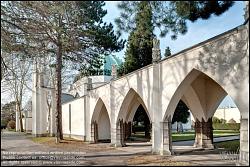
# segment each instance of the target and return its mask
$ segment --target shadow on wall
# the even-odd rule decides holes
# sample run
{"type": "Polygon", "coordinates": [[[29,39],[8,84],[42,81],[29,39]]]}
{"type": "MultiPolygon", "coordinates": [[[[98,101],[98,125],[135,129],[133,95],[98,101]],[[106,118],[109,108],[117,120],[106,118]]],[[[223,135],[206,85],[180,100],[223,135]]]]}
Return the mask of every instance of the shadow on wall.
{"type": "Polygon", "coordinates": [[[229,78],[232,84],[235,85],[235,88],[239,88],[236,86],[240,85],[240,82],[243,81],[248,74],[247,66],[248,61],[247,54],[247,40],[245,35],[244,30],[237,30],[237,33],[233,34],[229,34],[231,35],[229,37],[225,37],[202,47],[204,51],[199,53],[199,64],[204,71],[209,71],[213,75],[219,74],[219,83],[228,84],[226,83],[225,82],[225,78],[229,78]]]}
{"type": "Polygon", "coordinates": [[[239,101],[245,101],[244,105],[248,105],[243,96],[248,93],[243,82],[246,81],[246,78],[249,78],[249,64],[248,41],[248,37],[247,33],[248,33],[246,29],[242,27],[238,27],[233,31],[229,34],[222,38],[202,47],[204,52],[199,52],[199,65],[198,69],[200,69],[207,74],[209,73],[213,76],[209,76],[212,78],[217,75],[218,76],[216,82],[223,87],[225,90],[232,98],[238,107],[242,109],[240,105],[239,106],[239,101]],[[235,90],[237,95],[229,94],[235,90]],[[228,85],[232,86],[229,88],[228,85]],[[229,89],[225,89],[227,87],[229,89]]]}

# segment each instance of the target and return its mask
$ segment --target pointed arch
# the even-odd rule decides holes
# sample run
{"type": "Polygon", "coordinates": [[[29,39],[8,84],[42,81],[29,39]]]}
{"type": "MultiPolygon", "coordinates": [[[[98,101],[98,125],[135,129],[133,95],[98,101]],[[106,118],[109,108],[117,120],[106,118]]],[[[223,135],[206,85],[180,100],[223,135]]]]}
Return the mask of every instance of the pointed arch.
{"type": "Polygon", "coordinates": [[[192,69],[179,85],[176,89],[175,92],[171,98],[164,115],[163,120],[165,120],[168,116],[172,116],[179,101],[184,96],[189,105],[193,105],[198,107],[199,108],[203,107],[202,109],[203,113],[200,113],[204,116],[202,116],[205,120],[212,116],[216,110],[216,109],[227,94],[227,93],[224,88],[208,75],[196,69],[192,69]],[[207,88],[207,94],[202,94],[205,88],[206,90],[207,88]],[[189,98],[193,98],[193,100],[187,100],[189,98]],[[211,98],[206,98],[209,96],[211,98]],[[203,100],[206,99],[205,101],[203,100]]]}
{"type": "Polygon", "coordinates": [[[99,140],[110,140],[111,138],[111,124],[109,115],[107,111],[107,109],[102,99],[100,97],[97,101],[96,105],[94,109],[94,111],[92,115],[91,122],[92,126],[94,126],[92,129],[93,137],[95,142],[99,140]]]}
{"type": "Polygon", "coordinates": [[[130,88],[125,97],[123,100],[122,104],[120,108],[119,112],[117,116],[116,123],[118,123],[119,119],[122,120],[127,121],[131,119],[134,115],[139,105],[141,104],[146,112],[148,117],[151,122],[152,120],[152,118],[144,102],[138,93],[132,88],[130,88]],[[137,105],[137,108],[136,107],[137,105]]]}

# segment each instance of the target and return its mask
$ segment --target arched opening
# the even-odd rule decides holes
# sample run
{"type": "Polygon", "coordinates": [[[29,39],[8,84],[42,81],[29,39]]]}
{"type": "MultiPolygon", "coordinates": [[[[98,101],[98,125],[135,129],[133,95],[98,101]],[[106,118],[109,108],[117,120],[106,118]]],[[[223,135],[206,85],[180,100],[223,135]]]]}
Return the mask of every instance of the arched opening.
{"type": "Polygon", "coordinates": [[[182,133],[184,132],[192,129],[191,117],[191,113],[190,110],[186,104],[181,100],[180,100],[175,110],[172,120],[172,132],[175,132],[177,134],[182,133]]]}
{"type": "Polygon", "coordinates": [[[151,135],[151,126],[150,121],[146,112],[143,106],[140,104],[135,113],[133,118],[132,125],[132,132],[130,136],[128,136],[127,140],[132,141],[150,141],[151,135]]]}
{"type": "Polygon", "coordinates": [[[91,140],[93,143],[102,142],[111,142],[111,129],[109,116],[106,108],[105,105],[101,99],[100,98],[97,102],[94,112],[92,116],[91,125],[91,140]]]}
{"type": "MultiPolygon", "coordinates": [[[[187,107],[190,113],[191,117],[190,127],[190,131],[183,131],[175,136],[175,133],[171,132],[170,133],[169,137],[172,137],[167,141],[170,141],[170,148],[173,153],[179,153],[186,149],[194,151],[201,150],[209,150],[214,151],[219,154],[218,148],[221,147],[216,143],[224,141],[236,139],[239,147],[239,125],[237,131],[228,133],[230,129],[220,129],[224,131],[221,131],[218,129],[215,130],[215,126],[212,119],[222,101],[228,94],[217,82],[207,75],[197,70],[192,70],[187,76],[178,87],[176,91],[171,99],[167,109],[164,120],[174,119],[174,114],[180,103],[180,101],[184,103],[187,107]]],[[[237,125],[234,125],[233,128],[237,128],[237,125]]],[[[235,152],[240,150],[236,148],[235,152]]],[[[223,148],[227,150],[229,148],[223,148]]]]}
{"type": "Polygon", "coordinates": [[[149,113],[141,97],[132,89],[131,88],[125,97],[121,106],[117,119],[117,132],[118,136],[117,137],[119,143],[120,141],[121,146],[133,146],[133,143],[144,142],[142,143],[149,142],[151,138],[150,132],[151,134],[151,118],[149,113]]]}

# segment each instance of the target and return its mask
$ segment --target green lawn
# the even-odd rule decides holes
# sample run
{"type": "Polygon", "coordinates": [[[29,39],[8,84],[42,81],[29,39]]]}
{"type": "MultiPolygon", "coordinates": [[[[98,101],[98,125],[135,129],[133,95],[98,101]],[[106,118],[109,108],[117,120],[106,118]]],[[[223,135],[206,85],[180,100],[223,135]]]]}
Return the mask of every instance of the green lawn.
{"type": "MultiPolygon", "coordinates": [[[[177,141],[190,140],[194,140],[195,138],[195,132],[193,131],[186,131],[188,132],[179,133],[173,132],[172,135],[172,141],[177,141]]],[[[213,136],[216,137],[229,136],[234,135],[238,135],[239,133],[239,131],[229,130],[214,130],[213,132],[213,136]]],[[[144,138],[144,132],[136,132],[136,134],[132,134],[132,137],[140,138],[144,138]]]]}
{"type": "Polygon", "coordinates": [[[226,150],[230,151],[234,151],[234,152],[238,151],[238,149],[240,146],[240,142],[239,140],[236,140],[232,141],[228,141],[216,143],[214,143],[214,146],[217,148],[224,148],[226,150]]]}
{"type": "MultiPolygon", "coordinates": [[[[172,135],[172,141],[176,141],[189,140],[193,140],[195,139],[195,135],[194,131],[189,131],[187,132],[179,133],[173,132],[172,135]]],[[[229,130],[214,130],[213,132],[213,136],[216,137],[229,136],[234,135],[238,135],[239,133],[239,131],[229,130]]]]}

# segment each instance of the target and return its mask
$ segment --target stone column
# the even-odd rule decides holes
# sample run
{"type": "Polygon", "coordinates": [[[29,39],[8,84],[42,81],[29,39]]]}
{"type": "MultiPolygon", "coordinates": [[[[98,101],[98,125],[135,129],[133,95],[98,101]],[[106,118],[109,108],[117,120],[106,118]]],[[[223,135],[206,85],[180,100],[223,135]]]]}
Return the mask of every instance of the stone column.
{"type": "Polygon", "coordinates": [[[111,75],[113,80],[117,78],[117,68],[115,64],[112,64],[111,75]]]}
{"type": "Polygon", "coordinates": [[[240,128],[240,154],[239,161],[241,165],[249,165],[249,138],[248,129],[249,125],[248,123],[248,119],[242,119],[241,117],[240,128]]]}
{"type": "Polygon", "coordinates": [[[98,141],[98,126],[96,121],[93,121],[91,124],[91,138],[90,143],[97,143],[98,141]]]}
{"type": "Polygon", "coordinates": [[[94,123],[94,143],[97,143],[98,141],[98,126],[96,120],[94,123]]]}
{"type": "Polygon", "coordinates": [[[171,121],[166,121],[168,122],[161,122],[161,130],[163,133],[163,143],[162,148],[160,154],[163,155],[171,155],[172,153],[172,144],[171,129],[171,121]]]}
{"type": "Polygon", "coordinates": [[[163,128],[161,123],[162,121],[162,117],[161,98],[161,91],[162,89],[160,87],[161,80],[160,75],[160,66],[158,63],[160,59],[160,41],[156,39],[154,39],[153,42],[152,54],[153,72],[153,83],[152,88],[153,86],[152,95],[152,104],[155,104],[150,108],[149,109],[151,110],[153,114],[152,125],[152,153],[158,154],[162,154],[160,153],[163,152],[163,128]]]}
{"type": "Polygon", "coordinates": [[[209,118],[208,121],[206,121],[202,119],[202,148],[205,148],[214,149],[213,142],[213,131],[212,122],[212,118],[209,118]]]}
{"type": "Polygon", "coordinates": [[[161,58],[160,45],[160,40],[159,40],[156,38],[154,38],[153,41],[152,56],[152,62],[154,63],[158,63],[159,62],[161,58]]]}
{"type": "Polygon", "coordinates": [[[92,89],[93,88],[92,83],[92,78],[87,78],[87,91],[92,89]]]}
{"type": "Polygon", "coordinates": [[[112,144],[116,147],[122,147],[122,143],[123,145],[122,140],[122,120],[119,119],[116,125],[116,129],[115,132],[116,136],[115,141],[116,139],[115,143],[112,144]]]}
{"type": "Polygon", "coordinates": [[[127,138],[131,136],[131,122],[126,123],[128,122],[126,122],[124,123],[125,127],[125,140],[129,139],[127,138]]]}
{"type": "Polygon", "coordinates": [[[94,129],[94,122],[91,122],[91,138],[90,143],[95,143],[95,137],[94,132],[95,134],[94,129]]]}
{"type": "Polygon", "coordinates": [[[197,118],[195,122],[195,128],[194,126],[195,130],[195,140],[194,147],[200,148],[201,146],[202,148],[202,124],[201,123],[197,118]]]}
{"type": "Polygon", "coordinates": [[[132,123],[130,122],[128,122],[128,137],[132,136],[131,135],[132,127],[132,123]]]}
{"type": "Polygon", "coordinates": [[[123,118],[120,123],[120,136],[121,144],[122,146],[126,146],[125,143],[125,122],[123,122],[123,118]]]}
{"type": "Polygon", "coordinates": [[[195,140],[194,147],[201,148],[207,148],[212,149],[214,148],[213,143],[213,133],[212,122],[212,118],[209,118],[208,121],[205,121],[203,118],[201,122],[197,119],[196,118],[195,127],[195,140]]]}
{"type": "Polygon", "coordinates": [[[128,126],[127,122],[124,122],[124,132],[125,130],[124,135],[125,141],[127,139],[128,135],[128,126]]]}

